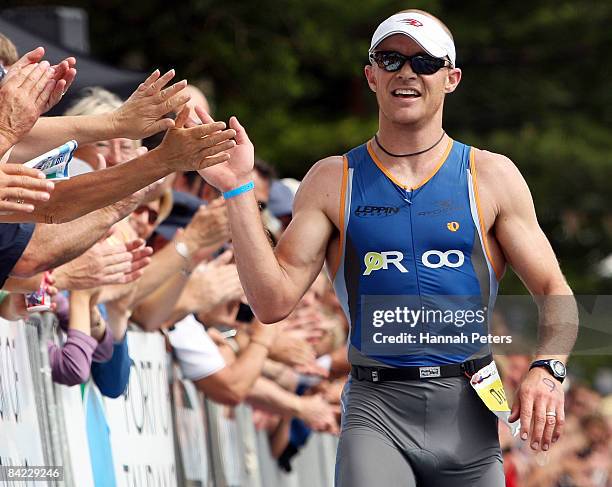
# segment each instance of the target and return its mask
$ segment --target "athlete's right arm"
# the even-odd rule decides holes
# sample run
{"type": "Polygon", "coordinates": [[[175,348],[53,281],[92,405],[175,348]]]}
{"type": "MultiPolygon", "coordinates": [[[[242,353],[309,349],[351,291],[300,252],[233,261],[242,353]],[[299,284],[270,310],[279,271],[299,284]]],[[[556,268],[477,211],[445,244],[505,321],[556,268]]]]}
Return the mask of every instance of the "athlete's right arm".
{"type": "MultiPolygon", "coordinates": [[[[253,190],[228,199],[227,206],[238,272],[249,303],[258,319],[264,323],[275,323],[285,318],[292,310],[312,283],[322,268],[327,247],[335,228],[328,216],[327,205],[332,201],[337,207],[342,170],[341,158],[336,157],[322,160],[313,167],[303,182],[294,203],[293,219],[274,251],[266,237],[253,190]]],[[[199,172],[205,179],[222,191],[229,191],[250,181],[253,167],[254,149],[244,129],[233,117],[229,125],[236,130],[236,147],[230,151],[231,158],[229,162],[199,172]]]]}

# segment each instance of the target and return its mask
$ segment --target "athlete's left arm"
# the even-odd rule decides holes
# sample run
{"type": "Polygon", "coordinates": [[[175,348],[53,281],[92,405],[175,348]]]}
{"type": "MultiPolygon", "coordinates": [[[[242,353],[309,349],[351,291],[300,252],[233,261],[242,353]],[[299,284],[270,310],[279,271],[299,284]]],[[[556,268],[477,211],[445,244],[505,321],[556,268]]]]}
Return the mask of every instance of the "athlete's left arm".
{"type": "MultiPolygon", "coordinates": [[[[562,273],[551,245],[539,225],[530,191],[524,179],[512,161],[501,155],[480,151],[477,158],[478,185],[489,210],[493,209],[493,216],[489,215],[493,225],[493,233],[508,262],[534,297],[539,309],[538,344],[536,359],[558,359],[565,363],[577,337],[578,319],[576,304],[572,293],[562,273]]],[[[520,417],[521,423],[521,438],[530,440],[532,448],[548,450],[551,442],[556,442],[561,434],[564,423],[564,394],[560,383],[545,368],[534,368],[527,374],[517,393],[510,420],[514,421],[520,417]],[[555,411],[556,417],[547,414],[555,411]]]]}

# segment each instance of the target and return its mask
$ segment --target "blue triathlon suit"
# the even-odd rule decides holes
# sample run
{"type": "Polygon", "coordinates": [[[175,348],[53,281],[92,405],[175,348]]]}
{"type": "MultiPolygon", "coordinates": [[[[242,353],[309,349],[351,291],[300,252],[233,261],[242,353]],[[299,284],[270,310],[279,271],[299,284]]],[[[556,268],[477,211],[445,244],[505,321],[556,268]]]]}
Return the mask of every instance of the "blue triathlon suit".
{"type": "MultiPolygon", "coordinates": [[[[488,325],[498,288],[498,282],[488,248],[478,202],[474,151],[466,145],[451,139],[433,173],[418,186],[410,188],[397,181],[378,159],[369,142],[345,154],[341,195],[339,264],[333,281],[336,292],[349,323],[349,360],[353,365],[381,367],[432,366],[462,362],[489,355],[491,345],[479,339],[489,334],[488,325]]],[[[350,378],[343,394],[342,432],[337,461],[336,482],[338,486],[362,487],[367,485],[446,486],[504,486],[495,417],[480,401],[464,376],[417,381],[392,381],[375,384],[350,378]]]]}

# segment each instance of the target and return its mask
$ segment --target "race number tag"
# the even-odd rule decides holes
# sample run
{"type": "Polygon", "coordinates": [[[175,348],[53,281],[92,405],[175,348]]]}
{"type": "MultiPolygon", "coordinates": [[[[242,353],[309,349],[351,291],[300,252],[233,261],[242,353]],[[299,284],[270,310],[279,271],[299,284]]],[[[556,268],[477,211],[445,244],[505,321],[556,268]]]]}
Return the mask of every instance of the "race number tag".
{"type": "Polygon", "coordinates": [[[496,366],[496,364],[493,360],[490,364],[481,369],[472,376],[470,383],[480,398],[491,411],[502,421],[509,427],[513,436],[517,435],[520,429],[520,420],[511,424],[508,420],[511,411],[508,404],[503,385],[496,366]]]}

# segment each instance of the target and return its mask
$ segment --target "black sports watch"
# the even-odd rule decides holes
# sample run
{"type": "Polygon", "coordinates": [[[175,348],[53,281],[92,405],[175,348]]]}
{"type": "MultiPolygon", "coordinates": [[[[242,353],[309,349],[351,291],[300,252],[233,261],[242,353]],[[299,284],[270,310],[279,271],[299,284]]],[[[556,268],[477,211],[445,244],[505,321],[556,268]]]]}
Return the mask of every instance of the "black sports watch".
{"type": "Polygon", "coordinates": [[[566,366],[562,361],[554,359],[548,360],[537,360],[532,363],[529,370],[533,369],[535,367],[541,367],[545,368],[558,380],[562,383],[566,377],[566,366]]]}

